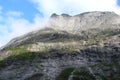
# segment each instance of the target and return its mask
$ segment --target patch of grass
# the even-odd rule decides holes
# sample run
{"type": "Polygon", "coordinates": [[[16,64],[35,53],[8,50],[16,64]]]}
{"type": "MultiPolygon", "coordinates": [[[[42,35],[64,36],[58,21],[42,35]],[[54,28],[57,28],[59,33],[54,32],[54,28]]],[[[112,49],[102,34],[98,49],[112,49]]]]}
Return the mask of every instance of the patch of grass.
{"type": "Polygon", "coordinates": [[[72,74],[72,78],[70,79],[75,80],[96,80],[94,76],[93,77],[93,73],[92,75],[86,67],[82,67],[77,69],[76,69],[72,72],[71,76],[72,74]]]}
{"type": "Polygon", "coordinates": [[[55,57],[62,57],[63,55],[72,53],[72,51],[70,51],[62,49],[52,49],[39,52],[31,52],[27,50],[20,48],[13,48],[9,50],[13,51],[12,52],[12,54],[11,55],[7,57],[2,60],[0,60],[0,69],[2,69],[6,67],[12,65],[10,64],[17,63],[19,61],[24,61],[22,62],[27,61],[32,61],[34,59],[44,58],[55,57]]]}
{"type": "Polygon", "coordinates": [[[6,67],[11,65],[13,63],[17,63],[17,61],[21,61],[32,60],[36,58],[40,58],[42,55],[43,54],[45,53],[41,52],[29,52],[28,50],[17,48],[13,48],[15,49],[11,49],[12,53],[11,55],[1,60],[0,61],[0,69],[2,69],[6,67]]]}
{"type": "Polygon", "coordinates": [[[41,53],[39,52],[31,52],[25,49],[21,48],[11,48],[10,50],[12,51],[12,55],[11,55],[3,60],[24,60],[22,61],[26,60],[30,60],[35,58],[36,57],[40,57],[41,55],[41,53]]]}
{"type": "Polygon", "coordinates": [[[119,68],[120,66],[118,62],[113,62],[109,63],[105,62],[107,63],[104,62],[102,63],[97,64],[90,66],[90,67],[94,69],[100,69],[101,72],[98,72],[100,71],[96,72],[95,71],[95,76],[101,80],[115,80],[119,80],[120,78],[119,75],[120,77],[120,72],[119,68]],[[103,73],[105,74],[101,74],[102,71],[102,73],[103,73]],[[117,68],[117,72],[116,70],[117,68]],[[119,79],[118,79],[118,78],[119,78],[119,79]]]}
{"type": "Polygon", "coordinates": [[[23,80],[36,80],[40,79],[43,75],[42,73],[38,73],[34,74],[32,76],[28,77],[25,79],[23,80]]]}
{"type": "Polygon", "coordinates": [[[69,77],[72,72],[73,72],[74,68],[67,68],[65,69],[57,76],[55,80],[68,80],[69,77]]]}
{"type": "MultiPolygon", "coordinates": [[[[95,79],[102,80],[114,80],[118,79],[119,80],[119,77],[116,78],[116,75],[107,76],[105,73],[105,75],[102,74],[98,72],[93,73],[95,72],[91,73],[88,68],[84,67],[79,67],[81,68],[67,68],[62,71],[61,72],[56,78],[55,80],[97,80],[95,79]]],[[[102,69],[103,65],[100,65],[101,64],[97,65],[93,65],[95,66],[93,67],[102,66],[100,67],[98,68],[102,69]]],[[[112,67],[110,66],[114,64],[107,65],[109,64],[105,64],[104,66],[108,66],[107,67],[109,66],[112,67]]],[[[106,71],[104,72],[106,73],[106,71]]],[[[117,76],[119,76],[118,74],[117,76]]]]}
{"type": "Polygon", "coordinates": [[[36,57],[41,56],[37,53],[33,52],[23,52],[25,53],[15,54],[14,54],[6,58],[6,59],[13,60],[24,60],[22,61],[26,60],[30,60],[35,58],[36,57]]]}
{"type": "Polygon", "coordinates": [[[95,76],[100,80],[107,80],[106,77],[105,77],[102,75],[98,73],[96,73],[95,76]]]}
{"type": "Polygon", "coordinates": [[[74,80],[96,80],[94,76],[84,67],[80,67],[82,68],[67,68],[62,71],[56,78],[55,80],[69,80],[67,79],[74,80]]]}

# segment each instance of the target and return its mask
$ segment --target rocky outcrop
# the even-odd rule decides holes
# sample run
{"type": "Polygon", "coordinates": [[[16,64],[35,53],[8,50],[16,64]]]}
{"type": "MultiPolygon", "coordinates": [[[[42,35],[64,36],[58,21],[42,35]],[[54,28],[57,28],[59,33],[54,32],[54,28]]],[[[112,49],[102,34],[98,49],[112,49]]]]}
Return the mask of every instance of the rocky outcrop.
{"type": "Polygon", "coordinates": [[[0,49],[0,80],[119,80],[120,78],[120,68],[119,70],[120,64],[119,62],[120,58],[120,16],[112,12],[88,12],[80,14],[73,16],[71,16],[67,14],[63,14],[59,15],[55,14],[52,15],[49,22],[44,29],[31,32],[25,35],[15,38],[8,43],[8,44],[1,48],[0,49]]]}
{"type": "MultiPolygon", "coordinates": [[[[119,64],[120,56],[120,46],[116,45],[109,47],[109,46],[107,47],[105,43],[104,46],[105,47],[90,47],[83,50],[76,51],[72,51],[68,50],[69,51],[61,50],[51,50],[48,52],[42,52],[42,54],[48,53],[48,55],[40,56],[42,57],[37,56],[31,59],[23,60],[22,61],[20,57],[15,59],[14,58],[10,59],[5,59],[7,60],[3,63],[6,63],[6,67],[5,65],[0,71],[0,79],[3,80],[11,80],[9,79],[16,80],[26,80],[30,78],[32,78],[32,80],[34,80],[37,78],[37,80],[64,80],[65,78],[64,76],[60,75],[61,73],[64,69],[73,68],[76,70],[71,72],[68,77],[68,80],[77,80],[72,78],[73,75],[77,75],[76,77],[78,78],[81,76],[86,76],[85,78],[89,77],[90,75],[93,76],[89,79],[94,80],[105,80],[103,79],[108,80],[112,79],[114,80],[118,80],[120,75],[119,72],[120,62],[119,64]],[[89,75],[86,75],[82,74],[82,72],[83,74],[85,69],[85,71],[87,71],[89,75]],[[78,76],[75,72],[77,69],[79,72],[78,76]],[[33,75],[37,75],[37,74],[41,76],[36,77],[33,75]],[[83,70],[83,73],[82,71],[80,70],[83,70]],[[35,77],[31,77],[31,76],[33,76],[35,77]],[[83,69],[80,68],[85,68],[83,69]],[[72,73],[74,72],[74,74],[72,73]]],[[[111,43],[111,40],[108,40],[108,43],[111,45],[115,44],[116,42],[111,43]]],[[[116,39],[120,39],[119,35],[115,37],[119,37],[116,39]]],[[[40,53],[34,53],[34,55],[33,56],[38,54],[40,53]]],[[[67,73],[63,73],[61,74],[68,75],[67,73]]],[[[82,79],[81,77],[80,79],[82,79]]]]}
{"type": "Polygon", "coordinates": [[[45,29],[34,31],[22,36],[15,38],[8,43],[8,44],[1,48],[1,50],[3,49],[15,47],[22,45],[38,42],[45,42],[52,41],[58,39],[56,40],[74,39],[72,40],[77,39],[77,40],[81,39],[81,35],[84,36],[84,33],[83,33],[85,30],[85,36],[88,31],[90,35],[92,32],[93,31],[97,32],[111,29],[115,30],[120,29],[120,16],[116,14],[113,12],[100,12],[94,11],[96,12],[88,12],[80,14],[73,16],[67,15],[69,14],[64,14],[58,15],[54,13],[51,17],[45,29]],[[90,29],[90,33],[89,31],[90,29]]]}
{"type": "Polygon", "coordinates": [[[55,17],[51,17],[48,27],[50,27],[56,30],[62,30],[72,33],[78,33],[82,30],[84,30],[94,28],[103,28],[101,29],[110,28],[117,28],[115,27],[119,28],[120,24],[119,19],[120,21],[120,16],[116,14],[113,12],[87,12],[85,13],[84,13],[73,16],[65,15],[67,14],[58,15],[55,17]]]}

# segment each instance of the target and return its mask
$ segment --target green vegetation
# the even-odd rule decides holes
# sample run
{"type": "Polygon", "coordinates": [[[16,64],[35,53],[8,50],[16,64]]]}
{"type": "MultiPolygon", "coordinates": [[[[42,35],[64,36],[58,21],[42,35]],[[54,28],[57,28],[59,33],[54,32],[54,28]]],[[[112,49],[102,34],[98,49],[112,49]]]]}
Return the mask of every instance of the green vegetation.
{"type": "Polygon", "coordinates": [[[38,57],[42,57],[41,56],[42,53],[32,52],[28,52],[30,51],[20,48],[14,48],[10,49],[12,52],[12,54],[11,55],[7,57],[2,60],[0,60],[0,69],[4,68],[12,64],[13,63],[18,62],[16,61],[21,61],[32,60],[38,57]]]}
{"type": "Polygon", "coordinates": [[[96,77],[98,77],[100,80],[119,80],[120,78],[119,76],[120,76],[120,69],[119,69],[120,66],[118,62],[111,62],[111,63],[107,63],[107,62],[106,63],[99,63],[99,64],[95,64],[95,65],[90,66],[94,70],[94,69],[99,69],[100,70],[100,72],[99,71],[94,73],[96,75],[96,77]],[[101,74],[100,72],[102,72],[101,74]],[[117,72],[116,69],[117,69],[117,72]],[[103,73],[103,74],[102,73],[103,73]]]}
{"type": "Polygon", "coordinates": [[[72,72],[73,72],[74,68],[67,68],[65,69],[57,76],[55,80],[68,80],[69,77],[72,72]]]}
{"type": "MultiPolygon", "coordinates": [[[[100,46],[102,45],[102,41],[103,42],[106,40],[111,38],[112,36],[120,34],[120,30],[119,29],[115,30],[117,29],[111,29],[111,28],[103,30],[101,29],[95,29],[97,28],[83,31],[81,31],[79,36],[79,33],[78,35],[76,34],[71,34],[66,32],[58,31],[60,32],[55,31],[42,34],[44,33],[41,33],[41,35],[30,37],[32,38],[28,38],[31,40],[26,40],[22,42],[19,46],[11,48],[10,50],[11,50],[15,53],[23,52],[21,53],[27,52],[27,50],[19,48],[20,46],[29,47],[31,48],[32,44],[35,45],[39,45],[38,42],[45,43],[43,42],[47,43],[45,42],[49,43],[49,42],[54,44],[55,43],[59,42],[63,42],[63,44],[67,42],[78,42],[78,45],[73,45],[71,44],[70,46],[66,46],[62,47],[61,51],[62,50],[67,50],[74,51],[80,49],[84,49],[88,47],[89,46],[95,45],[100,46]]],[[[51,48],[47,46],[43,46],[41,47],[37,50],[42,51],[47,51],[45,50],[49,51],[50,50],[47,50],[51,48]]],[[[61,47],[59,48],[57,45],[56,48],[60,49],[61,47]]]]}
{"type": "Polygon", "coordinates": [[[96,78],[98,78],[100,80],[109,80],[107,79],[106,78],[106,77],[99,73],[95,73],[96,78]]]}
{"type": "Polygon", "coordinates": [[[119,80],[120,78],[120,71],[119,67],[120,67],[119,63],[115,63],[117,62],[113,63],[101,63],[93,65],[87,67],[73,68],[75,67],[71,68],[67,68],[61,71],[61,73],[57,76],[55,80],[97,80],[95,79],[100,80],[119,80]],[[91,71],[92,69],[92,73],[91,71]]]}
{"type": "Polygon", "coordinates": [[[32,60],[37,58],[38,59],[42,58],[57,57],[57,56],[60,57],[64,55],[71,54],[75,54],[75,53],[66,49],[51,49],[47,50],[49,49],[43,51],[37,52],[31,52],[27,50],[20,48],[13,48],[9,50],[13,51],[12,52],[12,54],[11,55],[7,57],[2,60],[0,60],[0,69],[4,68],[10,65],[15,62],[16,63],[18,61],[32,61],[32,60]]]}
{"type": "Polygon", "coordinates": [[[37,74],[34,74],[31,76],[23,80],[38,80],[44,75],[40,73],[35,73],[37,74]]]}
{"type": "MultiPolygon", "coordinates": [[[[49,37],[48,34],[43,34],[46,35],[47,35],[48,40],[47,38],[47,41],[46,39],[43,41],[40,42],[45,42],[49,43],[49,42],[54,44],[55,43],[59,42],[63,42],[63,44],[67,42],[78,42],[78,45],[73,45],[71,44],[70,46],[66,46],[66,45],[63,47],[62,48],[62,50],[66,50],[75,51],[79,49],[84,49],[88,47],[89,46],[95,45],[98,46],[102,46],[102,43],[106,40],[110,39],[112,36],[120,34],[120,30],[112,29],[108,28],[110,29],[100,30],[102,29],[91,29],[86,31],[82,31],[80,34],[82,35],[71,34],[67,33],[63,34],[65,33],[57,33],[59,32],[52,33],[54,34],[50,33],[49,32],[49,37]],[[52,36],[51,38],[51,35],[50,34],[52,34],[52,36]]],[[[47,47],[42,47],[38,50],[43,51],[48,50],[50,47],[45,46],[47,47]]],[[[61,47],[56,46],[58,47],[55,48],[61,49],[61,47]]],[[[35,43],[33,43],[36,45],[39,45],[35,43]]],[[[46,38],[46,37],[43,37],[45,38],[46,38]]]]}
{"type": "MultiPolygon", "coordinates": [[[[88,47],[88,46],[95,45],[99,46],[99,42],[100,43],[105,40],[106,40],[115,35],[116,35],[120,34],[120,30],[117,30],[117,31],[109,29],[109,30],[95,32],[94,29],[92,32],[92,30],[87,33],[83,31],[81,36],[76,35],[77,36],[73,37],[75,35],[72,35],[66,36],[69,34],[67,33],[66,33],[67,35],[61,34],[58,33],[53,35],[49,40],[46,40],[46,42],[51,42],[68,41],[77,41],[81,40],[85,41],[85,44],[77,46],[72,45],[65,47],[55,49],[51,49],[47,47],[43,48],[42,47],[40,51],[32,52],[27,50],[27,49],[18,47],[12,48],[8,50],[12,51],[12,54],[9,56],[0,61],[0,70],[6,68],[8,66],[13,65],[19,61],[25,62],[26,61],[33,61],[34,59],[49,58],[54,58],[59,57],[59,58],[65,55],[76,55],[77,53],[76,49],[83,49],[83,51],[85,54],[85,50],[84,49],[88,47]]],[[[116,58],[116,56],[115,54],[120,52],[115,52],[115,50],[107,48],[93,48],[89,50],[86,50],[86,53],[95,53],[97,55],[93,55],[94,58],[99,57],[97,58],[101,57],[101,63],[102,61],[103,63],[102,58],[104,60],[101,56],[103,55],[103,57],[106,58],[105,56],[106,55],[108,55],[110,56],[112,61],[114,61],[114,62],[111,62],[111,64],[104,63],[96,64],[97,65],[87,66],[95,70],[100,69],[101,72],[106,74],[108,75],[104,75],[99,72],[100,71],[92,73],[85,67],[77,68],[67,68],[62,71],[56,78],[56,80],[91,80],[96,80],[97,77],[100,80],[116,80],[116,77],[118,78],[117,80],[120,80],[120,71],[119,66],[120,67],[119,63],[115,63],[115,62],[114,60],[118,60],[117,59],[114,59],[114,57],[116,58]],[[112,54],[114,53],[113,59],[113,60],[112,60],[111,53],[112,54]],[[115,72],[115,69],[119,70],[115,72]],[[117,72],[117,75],[113,75],[116,73],[117,72]],[[111,74],[108,74],[109,73],[111,74]]],[[[44,74],[38,73],[40,74],[35,74],[25,79],[26,80],[33,80],[41,77],[44,74]]],[[[34,44],[38,45],[36,41],[33,42],[33,43],[25,43],[31,46],[33,46],[29,44],[34,44]]],[[[87,58],[91,58],[90,56],[92,55],[88,54],[86,54],[87,58]]],[[[48,37],[52,34],[47,34],[45,38],[48,37]]],[[[36,67],[38,67],[37,64],[36,67]]],[[[42,36],[44,36],[43,34],[42,36]]]]}
{"type": "Polygon", "coordinates": [[[67,79],[74,80],[96,80],[94,76],[89,72],[85,69],[87,68],[82,67],[80,68],[67,68],[62,71],[56,78],[56,80],[69,80],[67,79]]]}
{"type": "Polygon", "coordinates": [[[44,31],[40,33],[38,34],[40,35],[33,34],[27,35],[32,37],[30,38],[29,38],[26,40],[22,42],[18,45],[17,46],[27,45],[31,44],[35,44],[38,45],[35,43],[40,42],[44,42],[42,43],[50,42],[54,43],[55,42],[73,42],[77,41],[76,42],[81,40],[86,41],[86,46],[93,45],[98,45],[98,43],[99,43],[107,39],[108,39],[113,36],[116,35],[120,34],[120,29],[106,28],[108,29],[92,28],[94,29],[85,30],[78,32],[80,33],[73,34],[63,31],[55,31],[53,30],[52,32],[48,30],[48,32],[44,32],[44,31]]]}
{"type": "MultiPolygon", "coordinates": [[[[38,56],[40,56],[40,54],[35,54],[35,52],[31,52],[25,49],[21,48],[13,48],[9,50],[13,51],[12,52],[12,56],[11,54],[9,57],[5,58],[8,59],[14,60],[12,59],[17,60],[28,60],[33,59],[38,56]]],[[[4,59],[4,60],[5,60],[5,59],[4,59]]]]}
{"type": "Polygon", "coordinates": [[[75,80],[96,80],[95,77],[96,76],[92,76],[94,75],[90,73],[88,69],[87,71],[87,68],[83,67],[76,69],[72,72],[71,76],[72,74],[72,78],[70,79],[75,80]]]}

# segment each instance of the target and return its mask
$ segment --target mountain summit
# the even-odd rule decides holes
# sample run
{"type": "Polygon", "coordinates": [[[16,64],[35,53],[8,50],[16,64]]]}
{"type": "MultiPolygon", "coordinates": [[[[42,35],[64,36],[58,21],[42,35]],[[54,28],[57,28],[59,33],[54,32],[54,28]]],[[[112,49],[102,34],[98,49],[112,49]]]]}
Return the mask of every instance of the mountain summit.
{"type": "Polygon", "coordinates": [[[62,15],[53,14],[51,17],[48,27],[54,28],[56,30],[62,30],[67,31],[72,33],[75,32],[81,32],[79,31],[84,30],[92,28],[104,28],[109,27],[113,28],[114,26],[114,28],[119,27],[120,24],[119,20],[120,22],[120,16],[116,14],[113,12],[99,12],[95,11],[97,12],[88,12],[80,14],[73,16],[67,15],[69,14],[60,14],[62,15]]]}
{"type": "Polygon", "coordinates": [[[21,45],[25,43],[27,44],[35,42],[44,42],[48,41],[52,39],[52,40],[57,39],[62,37],[67,38],[72,36],[73,37],[80,36],[80,33],[82,36],[82,33],[81,32],[86,30],[95,29],[105,30],[110,29],[119,29],[120,27],[120,16],[116,14],[113,12],[100,12],[96,11],[94,12],[90,12],[82,13],[77,15],[71,16],[67,14],[64,14],[64,13],[60,15],[55,14],[55,13],[51,15],[50,19],[48,23],[47,25],[46,23],[46,27],[42,30],[39,30],[32,32],[29,33],[20,37],[16,38],[12,40],[4,47],[2,48],[4,49],[8,47],[8,48],[11,47],[15,47],[21,45]]]}
{"type": "Polygon", "coordinates": [[[12,39],[10,42],[0,49],[0,80],[120,80],[120,68],[119,70],[120,65],[119,60],[120,62],[120,16],[116,14],[113,12],[102,12],[97,11],[93,12],[88,12],[72,16],[64,13],[60,15],[56,14],[52,14],[49,20],[48,24],[46,24],[45,28],[40,30],[34,31],[19,37],[12,39]]]}

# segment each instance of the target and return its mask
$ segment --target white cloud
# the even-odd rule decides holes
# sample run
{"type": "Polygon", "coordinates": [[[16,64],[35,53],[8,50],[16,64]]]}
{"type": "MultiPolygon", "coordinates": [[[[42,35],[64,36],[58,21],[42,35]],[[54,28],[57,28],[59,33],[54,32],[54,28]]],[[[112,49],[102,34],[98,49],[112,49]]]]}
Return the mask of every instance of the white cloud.
{"type": "Polygon", "coordinates": [[[31,31],[42,28],[42,27],[44,24],[45,23],[44,18],[40,18],[39,14],[35,14],[37,15],[35,17],[33,23],[30,23],[29,21],[22,17],[22,13],[13,11],[8,11],[10,12],[4,13],[4,16],[0,16],[1,17],[0,24],[0,46],[2,46],[6,44],[7,42],[11,40],[11,39],[24,34],[31,31]]]}
{"type": "Polygon", "coordinates": [[[113,11],[117,13],[118,14],[120,14],[120,7],[117,6],[117,0],[32,0],[33,3],[37,5],[37,8],[41,13],[42,11],[45,16],[49,16],[53,13],[61,14],[62,13],[67,13],[73,15],[78,14],[82,12],[91,11],[113,11]]]}
{"type": "Polygon", "coordinates": [[[11,17],[17,17],[17,18],[22,16],[24,14],[22,12],[10,11],[6,13],[6,16],[11,17]]]}
{"type": "Polygon", "coordinates": [[[56,14],[67,13],[73,15],[88,11],[113,11],[117,13],[118,14],[120,14],[120,7],[118,6],[117,5],[117,0],[30,0],[34,5],[35,3],[36,8],[41,12],[43,13],[44,17],[45,18],[41,18],[39,14],[36,14],[33,20],[34,20],[33,23],[30,23],[29,21],[22,17],[23,13],[14,11],[10,11],[6,13],[2,13],[2,11],[3,9],[0,5],[0,46],[4,45],[5,44],[10,40],[15,37],[19,36],[30,31],[40,28],[42,28],[42,27],[47,21],[49,17],[52,13],[58,13],[56,14]],[[1,13],[2,14],[4,15],[2,17],[1,13]]]}

